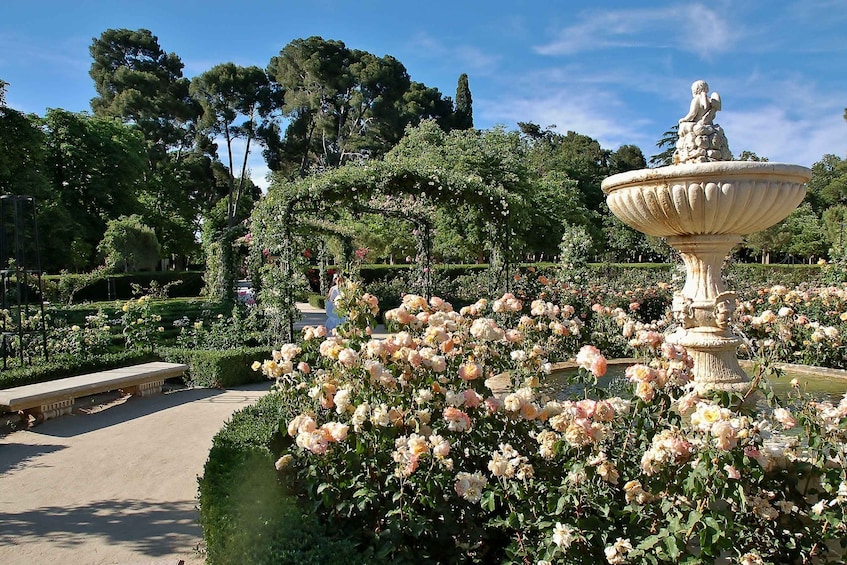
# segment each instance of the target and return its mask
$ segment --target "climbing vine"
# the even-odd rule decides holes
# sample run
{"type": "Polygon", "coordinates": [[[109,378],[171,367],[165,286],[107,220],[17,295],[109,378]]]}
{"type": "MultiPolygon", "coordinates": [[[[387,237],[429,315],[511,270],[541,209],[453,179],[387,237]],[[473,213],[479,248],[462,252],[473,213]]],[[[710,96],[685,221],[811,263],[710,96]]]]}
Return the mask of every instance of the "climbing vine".
{"type": "Polygon", "coordinates": [[[412,224],[416,242],[416,292],[429,294],[433,228],[431,219],[436,208],[455,210],[470,207],[477,211],[487,237],[489,251],[496,268],[491,271],[491,288],[502,289],[507,285],[510,261],[509,242],[511,209],[521,205],[520,191],[507,190],[508,175],[483,175],[472,166],[458,164],[445,152],[439,153],[439,139],[443,143],[445,134],[433,124],[423,124],[408,134],[407,139],[383,160],[348,165],[299,180],[275,183],[253,214],[252,233],[256,244],[278,258],[277,266],[262,270],[266,277],[274,278],[272,292],[269,279],[262,284],[269,296],[274,296],[274,308],[288,318],[290,337],[297,314],[294,296],[297,284],[293,281],[298,271],[295,239],[308,232],[308,225],[314,226],[313,218],[332,218],[336,210],[343,209],[355,214],[377,213],[405,219],[412,224]]]}

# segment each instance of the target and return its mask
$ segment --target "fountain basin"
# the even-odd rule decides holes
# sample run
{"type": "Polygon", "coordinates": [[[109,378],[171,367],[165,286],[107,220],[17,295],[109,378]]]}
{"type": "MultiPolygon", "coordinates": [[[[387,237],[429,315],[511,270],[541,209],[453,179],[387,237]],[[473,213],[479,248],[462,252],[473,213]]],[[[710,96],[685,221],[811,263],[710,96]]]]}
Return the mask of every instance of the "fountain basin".
{"type": "Polygon", "coordinates": [[[648,235],[661,237],[699,235],[743,235],[763,230],[787,217],[802,201],[806,193],[805,184],[811,177],[811,170],[802,166],[768,162],[725,161],[719,162],[681,164],[653,169],[643,169],[614,175],[604,180],[601,186],[611,211],[629,226],[648,235]]]}
{"type": "Polygon", "coordinates": [[[686,268],[686,281],[681,291],[675,293],[672,310],[679,326],[675,332],[667,336],[669,342],[685,347],[694,359],[693,376],[699,392],[704,393],[716,390],[742,394],[748,388],[749,378],[737,363],[736,350],[741,341],[729,327],[735,304],[735,293],[724,289],[721,277],[722,262],[734,245],[741,241],[743,235],[766,229],[787,217],[802,201],[806,193],[805,183],[811,178],[811,170],[802,166],[764,162],[719,161],[700,163],[687,163],[654,169],[642,169],[608,177],[601,185],[611,211],[626,224],[648,235],[665,237],[670,245],[679,251],[686,268]]]}

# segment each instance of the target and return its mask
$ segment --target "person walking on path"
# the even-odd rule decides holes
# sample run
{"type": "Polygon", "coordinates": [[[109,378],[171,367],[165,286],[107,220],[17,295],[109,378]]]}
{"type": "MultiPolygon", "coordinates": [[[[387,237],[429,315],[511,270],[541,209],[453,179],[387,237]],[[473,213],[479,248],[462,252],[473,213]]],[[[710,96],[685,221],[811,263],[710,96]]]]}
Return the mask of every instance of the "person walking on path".
{"type": "Polygon", "coordinates": [[[335,308],[335,301],[340,293],[339,285],[343,282],[343,279],[339,273],[335,273],[332,280],[333,284],[329,290],[325,305],[327,319],[325,324],[328,332],[330,332],[343,322],[343,320],[338,314],[335,308]]]}

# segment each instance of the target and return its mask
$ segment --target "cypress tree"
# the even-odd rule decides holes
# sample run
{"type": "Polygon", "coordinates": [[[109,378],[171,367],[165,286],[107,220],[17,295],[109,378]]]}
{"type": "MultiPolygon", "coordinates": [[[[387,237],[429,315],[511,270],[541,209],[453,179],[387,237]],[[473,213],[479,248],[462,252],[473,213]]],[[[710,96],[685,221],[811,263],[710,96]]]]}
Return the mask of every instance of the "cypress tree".
{"type": "Polygon", "coordinates": [[[459,78],[457,87],[456,96],[455,129],[462,130],[473,129],[473,121],[472,98],[468,80],[468,75],[464,72],[459,78]]]}

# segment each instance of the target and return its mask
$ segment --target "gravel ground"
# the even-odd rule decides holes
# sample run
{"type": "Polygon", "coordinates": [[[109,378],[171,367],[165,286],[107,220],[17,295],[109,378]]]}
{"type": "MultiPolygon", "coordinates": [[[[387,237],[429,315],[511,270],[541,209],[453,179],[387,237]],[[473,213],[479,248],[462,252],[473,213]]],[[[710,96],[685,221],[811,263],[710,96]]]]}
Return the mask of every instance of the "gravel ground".
{"type": "Polygon", "coordinates": [[[201,530],[196,509],[197,478],[202,472],[214,435],[235,410],[253,403],[271,387],[269,382],[224,391],[212,389],[183,389],[143,398],[129,398],[110,395],[80,400],[74,414],[47,421],[28,430],[14,431],[0,438],[0,564],[37,563],[110,564],[177,563],[181,560],[187,565],[203,563],[201,530]]]}

